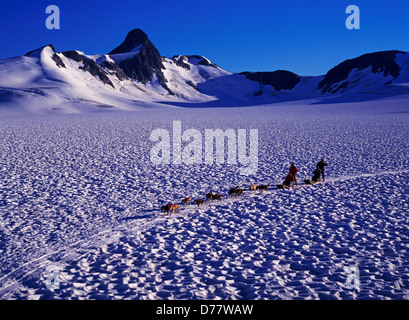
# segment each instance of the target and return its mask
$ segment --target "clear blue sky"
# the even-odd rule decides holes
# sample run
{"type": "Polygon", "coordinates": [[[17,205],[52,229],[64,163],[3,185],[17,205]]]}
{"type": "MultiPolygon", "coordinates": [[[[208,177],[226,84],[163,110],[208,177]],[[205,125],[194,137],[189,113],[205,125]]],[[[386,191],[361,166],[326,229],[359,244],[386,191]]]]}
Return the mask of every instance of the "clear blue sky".
{"type": "Polygon", "coordinates": [[[248,71],[271,71],[279,69],[289,70],[302,75],[321,75],[347,58],[353,58],[365,53],[393,49],[409,51],[409,0],[403,0],[295,0],[243,1],[239,0],[171,1],[145,0],[114,1],[40,0],[22,1],[1,0],[0,5],[0,58],[22,55],[31,50],[52,43],[58,51],[77,49],[89,54],[106,53],[120,44],[131,29],[140,28],[145,31],[163,56],[170,57],[177,54],[202,54],[222,67],[233,72],[248,71]],[[61,11],[61,30],[49,30],[45,28],[46,7],[53,4],[58,5],[61,11]],[[361,12],[361,30],[349,30],[345,27],[346,7],[352,4],[358,5],[361,12]]]}

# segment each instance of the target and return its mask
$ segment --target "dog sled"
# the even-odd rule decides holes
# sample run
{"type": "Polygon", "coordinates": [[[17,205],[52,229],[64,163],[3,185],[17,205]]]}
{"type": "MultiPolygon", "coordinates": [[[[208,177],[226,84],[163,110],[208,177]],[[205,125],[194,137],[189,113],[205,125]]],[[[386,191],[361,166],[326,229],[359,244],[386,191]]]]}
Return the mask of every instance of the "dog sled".
{"type": "MultiPolygon", "coordinates": [[[[287,186],[283,184],[278,184],[277,187],[279,189],[291,189],[296,188],[301,186],[303,185],[299,185],[299,184],[292,187],[287,186]]],[[[321,182],[323,181],[314,181],[306,179],[305,181],[304,179],[304,184],[307,185],[313,185],[321,182]]]]}
{"type": "Polygon", "coordinates": [[[311,185],[316,184],[321,182],[323,181],[317,181],[307,180],[308,179],[304,180],[304,183],[308,185],[311,185]]]}

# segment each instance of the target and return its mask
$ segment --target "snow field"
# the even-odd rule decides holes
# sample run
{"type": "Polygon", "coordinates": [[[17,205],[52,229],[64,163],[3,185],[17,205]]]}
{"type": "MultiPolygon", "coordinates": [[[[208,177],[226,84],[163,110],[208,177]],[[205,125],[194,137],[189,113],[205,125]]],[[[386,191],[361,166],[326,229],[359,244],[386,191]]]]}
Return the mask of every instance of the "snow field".
{"type": "Polygon", "coordinates": [[[287,104],[265,107],[216,109],[153,111],[19,118],[0,121],[1,144],[0,149],[0,297],[20,299],[360,299],[407,299],[409,283],[408,242],[408,112],[405,101],[385,101],[340,105],[301,106],[287,104]],[[229,165],[155,166],[149,162],[150,132],[157,128],[171,128],[173,120],[182,120],[182,129],[230,128],[259,129],[259,168],[256,177],[239,176],[239,167],[229,165]],[[168,202],[179,203],[183,197],[202,198],[209,190],[227,195],[230,188],[237,185],[247,187],[253,183],[270,184],[270,192],[262,194],[246,192],[242,199],[227,199],[209,204],[199,210],[192,206],[166,218],[159,212],[160,206],[168,202]],[[298,181],[311,176],[312,170],[322,156],[329,163],[326,183],[289,190],[275,190],[274,185],[282,182],[291,162],[295,162],[300,171],[298,181]],[[51,291],[46,288],[44,270],[51,263],[60,267],[60,289],[51,291]],[[360,290],[345,289],[347,277],[345,267],[357,265],[360,271],[360,290]]]}

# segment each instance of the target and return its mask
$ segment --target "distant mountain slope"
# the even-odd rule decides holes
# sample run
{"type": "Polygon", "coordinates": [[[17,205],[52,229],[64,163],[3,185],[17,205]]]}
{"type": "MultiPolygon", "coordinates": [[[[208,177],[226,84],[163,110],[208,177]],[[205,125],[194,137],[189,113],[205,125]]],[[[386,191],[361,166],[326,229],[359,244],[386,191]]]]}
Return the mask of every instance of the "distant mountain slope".
{"type": "Polygon", "coordinates": [[[285,90],[292,90],[300,81],[300,76],[288,71],[282,70],[278,70],[273,72],[242,72],[241,74],[246,75],[246,78],[253,81],[258,81],[262,85],[271,85],[276,91],[285,90]]]}
{"type": "Polygon", "coordinates": [[[351,74],[354,70],[356,72],[370,68],[354,81],[357,82],[371,74],[379,74],[384,76],[378,76],[378,81],[386,85],[391,83],[398,78],[402,70],[396,61],[397,54],[405,54],[404,52],[398,51],[386,51],[384,52],[379,52],[363,55],[357,58],[345,61],[335,67],[328,72],[323,80],[320,82],[318,87],[323,93],[328,92],[336,93],[339,89],[348,87],[352,82],[348,79],[351,74]]]}
{"type": "Polygon", "coordinates": [[[366,54],[343,62],[328,71],[327,75],[312,77],[301,76],[285,70],[233,73],[223,69],[205,57],[198,55],[178,55],[171,58],[162,57],[157,49],[142,30],[136,29],[129,32],[123,42],[108,54],[87,55],[80,51],[72,50],[58,53],[51,44],[29,52],[23,56],[0,60],[0,108],[9,110],[20,109],[24,111],[37,112],[50,110],[66,112],[81,112],[100,108],[133,109],[140,107],[170,104],[181,106],[234,106],[255,105],[303,99],[314,99],[330,101],[338,96],[344,99],[364,99],[409,93],[409,53],[398,51],[387,51],[366,54]]]}

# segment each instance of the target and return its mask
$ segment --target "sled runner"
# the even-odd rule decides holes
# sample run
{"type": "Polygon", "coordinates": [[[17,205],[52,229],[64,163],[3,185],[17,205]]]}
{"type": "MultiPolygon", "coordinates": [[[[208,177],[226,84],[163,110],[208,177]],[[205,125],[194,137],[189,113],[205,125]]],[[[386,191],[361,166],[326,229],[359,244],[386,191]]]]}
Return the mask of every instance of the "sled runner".
{"type": "Polygon", "coordinates": [[[311,185],[314,184],[319,183],[322,181],[316,182],[309,180],[304,180],[305,184],[311,185]]]}

